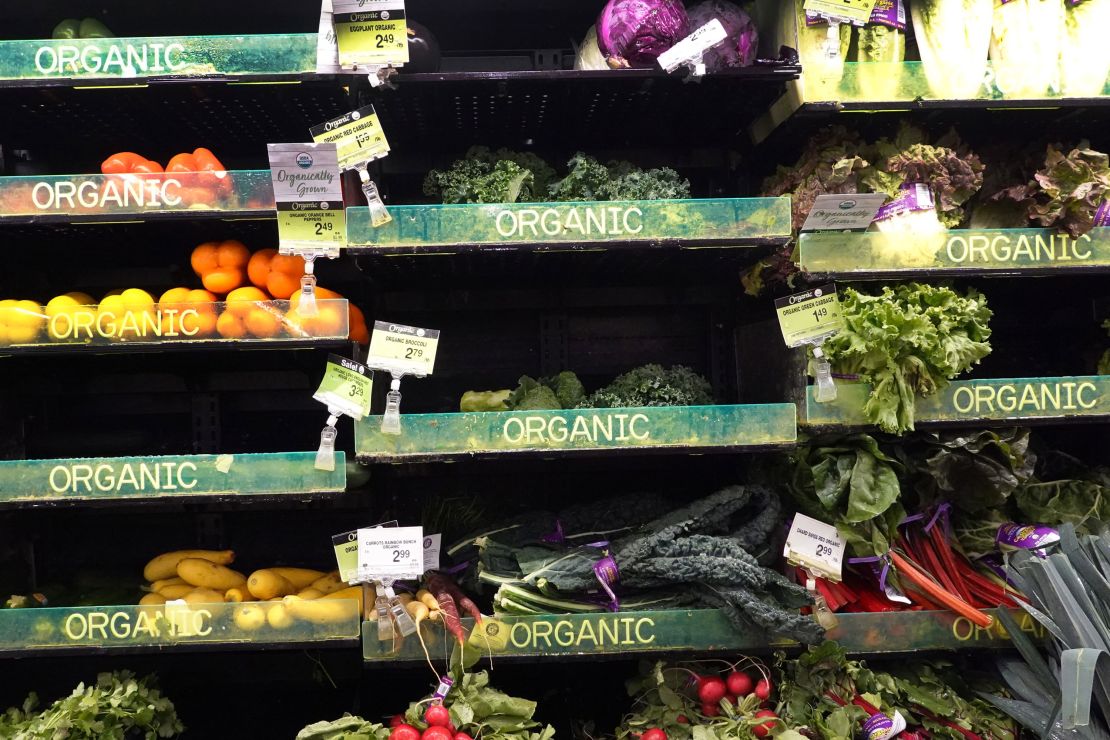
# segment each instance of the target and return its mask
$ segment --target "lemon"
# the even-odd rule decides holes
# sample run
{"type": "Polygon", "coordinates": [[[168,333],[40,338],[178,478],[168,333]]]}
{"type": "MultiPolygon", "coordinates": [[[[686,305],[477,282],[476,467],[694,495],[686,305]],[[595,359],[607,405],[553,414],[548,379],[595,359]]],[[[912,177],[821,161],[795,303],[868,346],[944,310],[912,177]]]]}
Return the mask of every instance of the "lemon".
{"type": "Polygon", "coordinates": [[[91,296],[77,291],[53,297],[44,308],[48,319],[47,328],[49,336],[55,340],[77,340],[90,338],[96,315],[96,302],[91,296]]]}
{"type": "Polygon", "coordinates": [[[0,344],[18,344],[31,343],[36,339],[46,322],[47,317],[42,306],[31,300],[13,300],[9,299],[0,301],[0,344]]]}

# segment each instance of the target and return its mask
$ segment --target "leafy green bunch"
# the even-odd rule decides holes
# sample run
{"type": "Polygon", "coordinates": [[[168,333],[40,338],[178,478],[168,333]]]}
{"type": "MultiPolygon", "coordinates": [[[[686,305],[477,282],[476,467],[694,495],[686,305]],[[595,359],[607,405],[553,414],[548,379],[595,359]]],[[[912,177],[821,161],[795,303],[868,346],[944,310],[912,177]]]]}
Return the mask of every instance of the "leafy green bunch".
{"type": "Polygon", "coordinates": [[[714,401],[710,382],[686,366],[678,365],[666,367],[656,364],[647,364],[620,375],[612,383],[593,393],[579,405],[586,408],[628,408],[664,406],[712,405],[714,401]]]}
{"type": "Polygon", "coordinates": [[[426,195],[438,197],[445,203],[508,203],[532,201],[536,195],[544,193],[555,175],[554,170],[535,154],[516,152],[505,149],[493,151],[486,147],[474,146],[469,149],[463,159],[458,160],[447,170],[431,170],[425,177],[423,190],[426,195]]]}
{"type": "Polygon", "coordinates": [[[563,179],[553,183],[548,190],[552,201],[610,201],[633,200],[682,199],[690,197],[690,183],[671,168],[659,168],[643,170],[625,161],[612,161],[606,164],[578,151],[568,162],[568,174],[563,179]]]}
{"type": "Polygon", "coordinates": [[[990,352],[990,320],[992,313],[982,295],[972,289],[964,296],[949,288],[911,282],[883,288],[879,295],[865,294],[848,287],[843,290],[841,303],[845,327],[823,345],[835,373],[855,375],[873,386],[863,409],[868,420],[887,432],[897,434],[914,429],[914,404],[917,396],[929,396],[946,386],[948,381],[971,368],[990,352]]]}
{"type": "Polygon", "coordinates": [[[59,699],[42,711],[38,710],[39,699],[35,693],[31,693],[20,707],[10,708],[0,716],[0,737],[21,740],[121,740],[133,738],[138,731],[146,740],[173,737],[184,731],[184,727],[178,718],[172,702],[155,689],[153,677],[136,678],[128,670],[99,674],[95,683],[90,685],[79,684],[69,696],[59,699]]]}
{"type": "MultiPolygon", "coordinates": [[[[462,673],[462,677],[456,681],[444,702],[450,713],[452,724],[460,731],[485,740],[549,740],[555,736],[555,730],[549,725],[543,725],[533,719],[537,706],[537,702],[508,695],[489,686],[489,677],[486,671],[472,673],[462,673]]],[[[423,718],[427,705],[427,701],[411,703],[405,714],[406,722],[420,730],[428,728],[423,718]]]]}
{"type": "Polygon", "coordinates": [[[1057,228],[1077,237],[1087,232],[1093,227],[1095,214],[1102,203],[1110,199],[1110,155],[1091,149],[1088,142],[1084,141],[1066,153],[1063,146],[1050,144],[1047,149],[1043,167],[1037,171],[1029,182],[1004,189],[995,195],[994,199],[1015,201],[1026,208],[1029,219],[1047,228],[1057,228]]]}

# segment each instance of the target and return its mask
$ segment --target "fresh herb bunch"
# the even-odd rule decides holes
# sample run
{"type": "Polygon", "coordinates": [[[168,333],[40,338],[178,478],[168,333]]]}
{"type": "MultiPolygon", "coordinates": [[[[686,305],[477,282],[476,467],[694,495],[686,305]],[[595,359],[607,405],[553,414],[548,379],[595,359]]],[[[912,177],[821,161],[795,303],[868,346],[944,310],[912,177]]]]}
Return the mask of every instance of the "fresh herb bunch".
{"type": "Polygon", "coordinates": [[[69,696],[59,699],[44,710],[38,711],[39,700],[35,693],[31,693],[20,707],[9,708],[0,718],[0,737],[16,740],[118,740],[131,739],[137,731],[147,740],[174,737],[184,731],[173,704],[155,688],[153,676],[137,679],[129,671],[101,672],[93,685],[79,684],[69,696]]]}
{"type": "Polygon", "coordinates": [[[982,295],[972,289],[964,297],[950,288],[910,282],[883,288],[879,295],[865,294],[848,287],[843,290],[841,306],[846,326],[823,345],[835,373],[854,375],[873,386],[863,409],[868,420],[888,433],[899,434],[914,429],[914,404],[917,397],[932,395],[947,385],[948,381],[971,368],[990,352],[990,320],[992,313],[982,295]]]}

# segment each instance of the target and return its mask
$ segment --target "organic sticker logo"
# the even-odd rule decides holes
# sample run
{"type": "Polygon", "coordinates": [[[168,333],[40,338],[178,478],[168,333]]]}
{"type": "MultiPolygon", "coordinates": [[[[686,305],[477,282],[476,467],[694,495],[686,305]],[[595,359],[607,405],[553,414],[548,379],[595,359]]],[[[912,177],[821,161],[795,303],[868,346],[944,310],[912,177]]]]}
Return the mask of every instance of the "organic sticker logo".
{"type": "Polygon", "coordinates": [[[390,16],[389,11],[387,10],[383,10],[380,14],[380,19],[384,21],[389,20],[390,16]]]}
{"type": "Polygon", "coordinates": [[[486,624],[485,631],[487,636],[492,638],[497,636],[500,631],[500,624],[491,621],[486,624]]]}
{"type": "Polygon", "coordinates": [[[307,152],[302,152],[297,154],[295,161],[298,166],[305,169],[310,168],[313,164],[313,157],[307,152]]]}
{"type": "Polygon", "coordinates": [[[819,297],[823,295],[823,293],[822,289],[818,288],[814,290],[814,295],[815,297],[819,297]]]}
{"type": "Polygon", "coordinates": [[[417,330],[417,335],[421,337],[425,336],[426,333],[424,329],[423,330],[422,328],[417,330]]]}
{"type": "Polygon", "coordinates": [[[327,210],[329,206],[328,202],[324,201],[321,201],[319,205],[321,210],[327,210]]]}
{"type": "Polygon", "coordinates": [[[361,115],[358,111],[354,111],[351,115],[352,120],[356,121],[360,119],[361,115]]]}
{"type": "Polygon", "coordinates": [[[845,200],[840,203],[838,207],[842,210],[849,210],[855,208],[857,204],[857,202],[853,200],[845,200]]]}

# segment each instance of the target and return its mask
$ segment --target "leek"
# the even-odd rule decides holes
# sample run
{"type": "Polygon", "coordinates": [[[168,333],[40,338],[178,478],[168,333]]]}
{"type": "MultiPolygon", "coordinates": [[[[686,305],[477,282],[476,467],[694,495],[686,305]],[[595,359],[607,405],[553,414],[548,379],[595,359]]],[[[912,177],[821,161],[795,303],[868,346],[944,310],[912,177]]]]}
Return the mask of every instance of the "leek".
{"type": "Polygon", "coordinates": [[[1110,0],[1086,0],[1074,5],[1069,0],[1065,21],[1065,39],[1061,60],[1061,73],[1063,94],[1070,96],[1090,97],[1102,95],[1110,79],[1110,45],[1107,41],[1107,31],[1110,27],[1110,0]]]}
{"type": "Polygon", "coordinates": [[[913,24],[926,77],[934,97],[945,99],[972,98],[978,95],[984,83],[988,51],[990,44],[993,0],[915,0],[910,6],[913,24]]]}
{"type": "Polygon", "coordinates": [[[993,15],[990,55],[996,87],[1008,98],[1044,98],[1050,87],[1058,88],[1058,70],[1064,31],[1064,0],[1013,0],[996,5],[993,15]]]}

